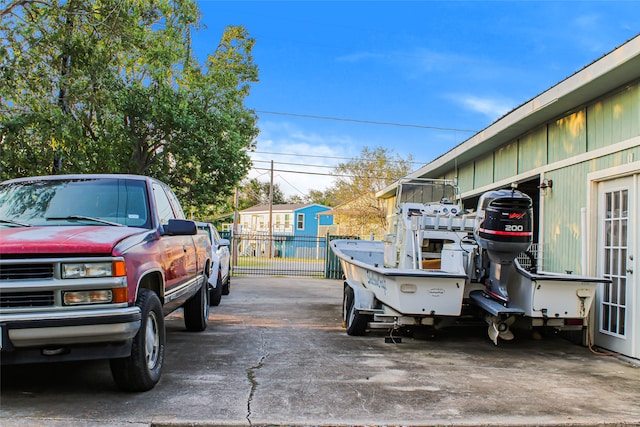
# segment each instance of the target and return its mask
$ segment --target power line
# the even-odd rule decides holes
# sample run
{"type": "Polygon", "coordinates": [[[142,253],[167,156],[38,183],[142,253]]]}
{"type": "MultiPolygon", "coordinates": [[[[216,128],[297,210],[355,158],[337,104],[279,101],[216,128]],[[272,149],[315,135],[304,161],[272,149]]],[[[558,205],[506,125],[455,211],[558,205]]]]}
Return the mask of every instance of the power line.
{"type": "MultiPolygon", "coordinates": [[[[337,175],[329,173],[313,172],[303,171],[289,170],[277,169],[273,169],[274,172],[297,173],[297,174],[312,175],[326,176],[337,177],[352,177],[354,176],[346,175],[337,175]]],[[[254,167],[251,169],[258,171],[271,171],[271,169],[265,168],[260,168],[254,167]]]]}
{"type": "MultiPolygon", "coordinates": [[[[320,165],[314,165],[310,164],[300,163],[282,162],[274,161],[275,164],[286,165],[302,166],[309,167],[321,168],[334,169],[336,168],[336,166],[320,165]]],[[[253,163],[270,163],[270,161],[268,160],[252,160],[253,163]]]]}
{"type": "Polygon", "coordinates": [[[258,113],[285,116],[304,118],[325,120],[349,122],[355,123],[379,125],[425,129],[460,132],[477,133],[477,130],[462,129],[432,126],[408,124],[404,124],[388,122],[373,121],[353,119],[333,117],[310,115],[290,113],[259,110],[254,110],[258,113]]]}
{"type": "MultiPolygon", "coordinates": [[[[338,169],[338,166],[316,165],[309,164],[303,163],[281,162],[274,161],[273,160],[273,164],[278,165],[298,166],[302,166],[306,168],[310,167],[313,168],[323,168],[327,169],[334,170],[338,169]]],[[[272,161],[264,160],[252,160],[253,163],[271,163],[272,161]]],[[[307,173],[307,171],[301,172],[303,171],[285,170],[277,170],[280,171],[294,173],[307,173]]],[[[270,171],[270,169],[264,168],[259,168],[254,166],[253,169],[256,170],[261,170],[270,171]]],[[[354,177],[351,175],[339,175],[330,174],[331,176],[354,177]]],[[[266,172],[259,176],[266,174],[266,172]]],[[[321,172],[316,174],[322,174],[321,172]]]]}
{"type": "MultiPolygon", "coordinates": [[[[377,179],[380,177],[370,176],[355,175],[339,174],[328,173],[316,172],[312,172],[295,170],[273,169],[274,172],[292,173],[294,174],[309,175],[324,176],[342,178],[360,178],[373,179],[377,179]]],[[[260,171],[271,171],[271,168],[264,168],[252,167],[253,170],[260,171]]]]}
{"type": "Polygon", "coordinates": [[[324,158],[328,159],[349,160],[353,160],[353,158],[345,157],[330,156],[322,155],[301,154],[297,153],[285,153],[269,152],[255,151],[250,152],[252,153],[263,154],[280,155],[284,156],[307,157],[324,158]]]}
{"type": "MultiPolygon", "coordinates": [[[[327,159],[345,160],[350,161],[359,159],[356,157],[340,157],[336,156],[316,155],[305,154],[295,153],[286,153],[268,152],[254,151],[250,153],[273,155],[283,156],[304,157],[327,159]]],[[[424,162],[414,161],[410,162],[402,160],[387,160],[387,162],[398,163],[404,163],[424,165],[429,162],[424,162]]],[[[267,160],[253,160],[251,161],[258,162],[270,162],[267,160]]],[[[277,163],[282,163],[281,161],[277,163]]]]}
{"type": "Polygon", "coordinates": [[[277,175],[279,179],[283,180],[286,183],[299,193],[300,195],[305,196],[305,194],[296,187],[293,185],[282,176],[281,175],[277,175]]]}

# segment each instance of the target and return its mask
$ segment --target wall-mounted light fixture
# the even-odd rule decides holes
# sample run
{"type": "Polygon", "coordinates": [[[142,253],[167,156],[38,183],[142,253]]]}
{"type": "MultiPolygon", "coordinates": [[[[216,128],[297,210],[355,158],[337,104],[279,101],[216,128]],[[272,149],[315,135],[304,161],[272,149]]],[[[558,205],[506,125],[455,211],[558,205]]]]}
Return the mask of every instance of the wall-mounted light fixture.
{"type": "Polygon", "coordinates": [[[539,186],[538,184],[538,188],[544,190],[548,188],[552,188],[553,186],[553,181],[549,179],[550,180],[543,180],[543,181],[539,186]]]}

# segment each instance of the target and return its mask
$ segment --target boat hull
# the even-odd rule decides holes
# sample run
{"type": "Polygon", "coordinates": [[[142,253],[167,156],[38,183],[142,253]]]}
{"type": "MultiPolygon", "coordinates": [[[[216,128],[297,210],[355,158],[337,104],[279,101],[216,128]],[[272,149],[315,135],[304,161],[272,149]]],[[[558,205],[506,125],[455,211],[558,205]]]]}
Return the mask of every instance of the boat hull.
{"type": "Polygon", "coordinates": [[[587,318],[595,296],[598,284],[607,281],[599,278],[555,273],[530,274],[514,264],[513,268],[519,274],[513,274],[508,286],[509,300],[515,305],[524,309],[524,316],[535,318],[551,319],[570,318],[587,318]]]}
{"type": "MultiPolygon", "coordinates": [[[[450,273],[440,270],[423,270],[388,268],[383,267],[384,249],[384,243],[375,241],[343,240],[336,240],[331,242],[333,251],[340,260],[348,284],[353,287],[361,287],[372,293],[379,302],[406,316],[459,316],[461,312],[467,276],[459,273],[450,273]]],[[[369,309],[374,307],[355,307],[369,309]]]]}

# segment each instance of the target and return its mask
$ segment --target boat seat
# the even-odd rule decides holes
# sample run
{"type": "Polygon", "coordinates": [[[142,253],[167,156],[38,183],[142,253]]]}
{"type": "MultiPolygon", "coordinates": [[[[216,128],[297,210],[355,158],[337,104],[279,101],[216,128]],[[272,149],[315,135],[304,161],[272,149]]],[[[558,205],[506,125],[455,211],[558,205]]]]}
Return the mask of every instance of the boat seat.
{"type": "Polygon", "coordinates": [[[437,258],[439,259],[426,259],[422,260],[422,269],[431,269],[440,270],[441,268],[441,259],[437,258]]]}

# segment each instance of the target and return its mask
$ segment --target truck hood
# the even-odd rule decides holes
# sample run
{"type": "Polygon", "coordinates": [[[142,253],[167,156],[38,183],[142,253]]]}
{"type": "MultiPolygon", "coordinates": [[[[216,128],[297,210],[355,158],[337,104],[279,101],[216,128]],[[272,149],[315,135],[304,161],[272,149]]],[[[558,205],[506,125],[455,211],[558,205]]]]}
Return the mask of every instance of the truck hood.
{"type": "Polygon", "coordinates": [[[96,226],[37,226],[33,227],[0,227],[0,255],[39,254],[111,254],[115,246],[122,240],[135,234],[148,233],[150,230],[132,227],[96,226]]]}

